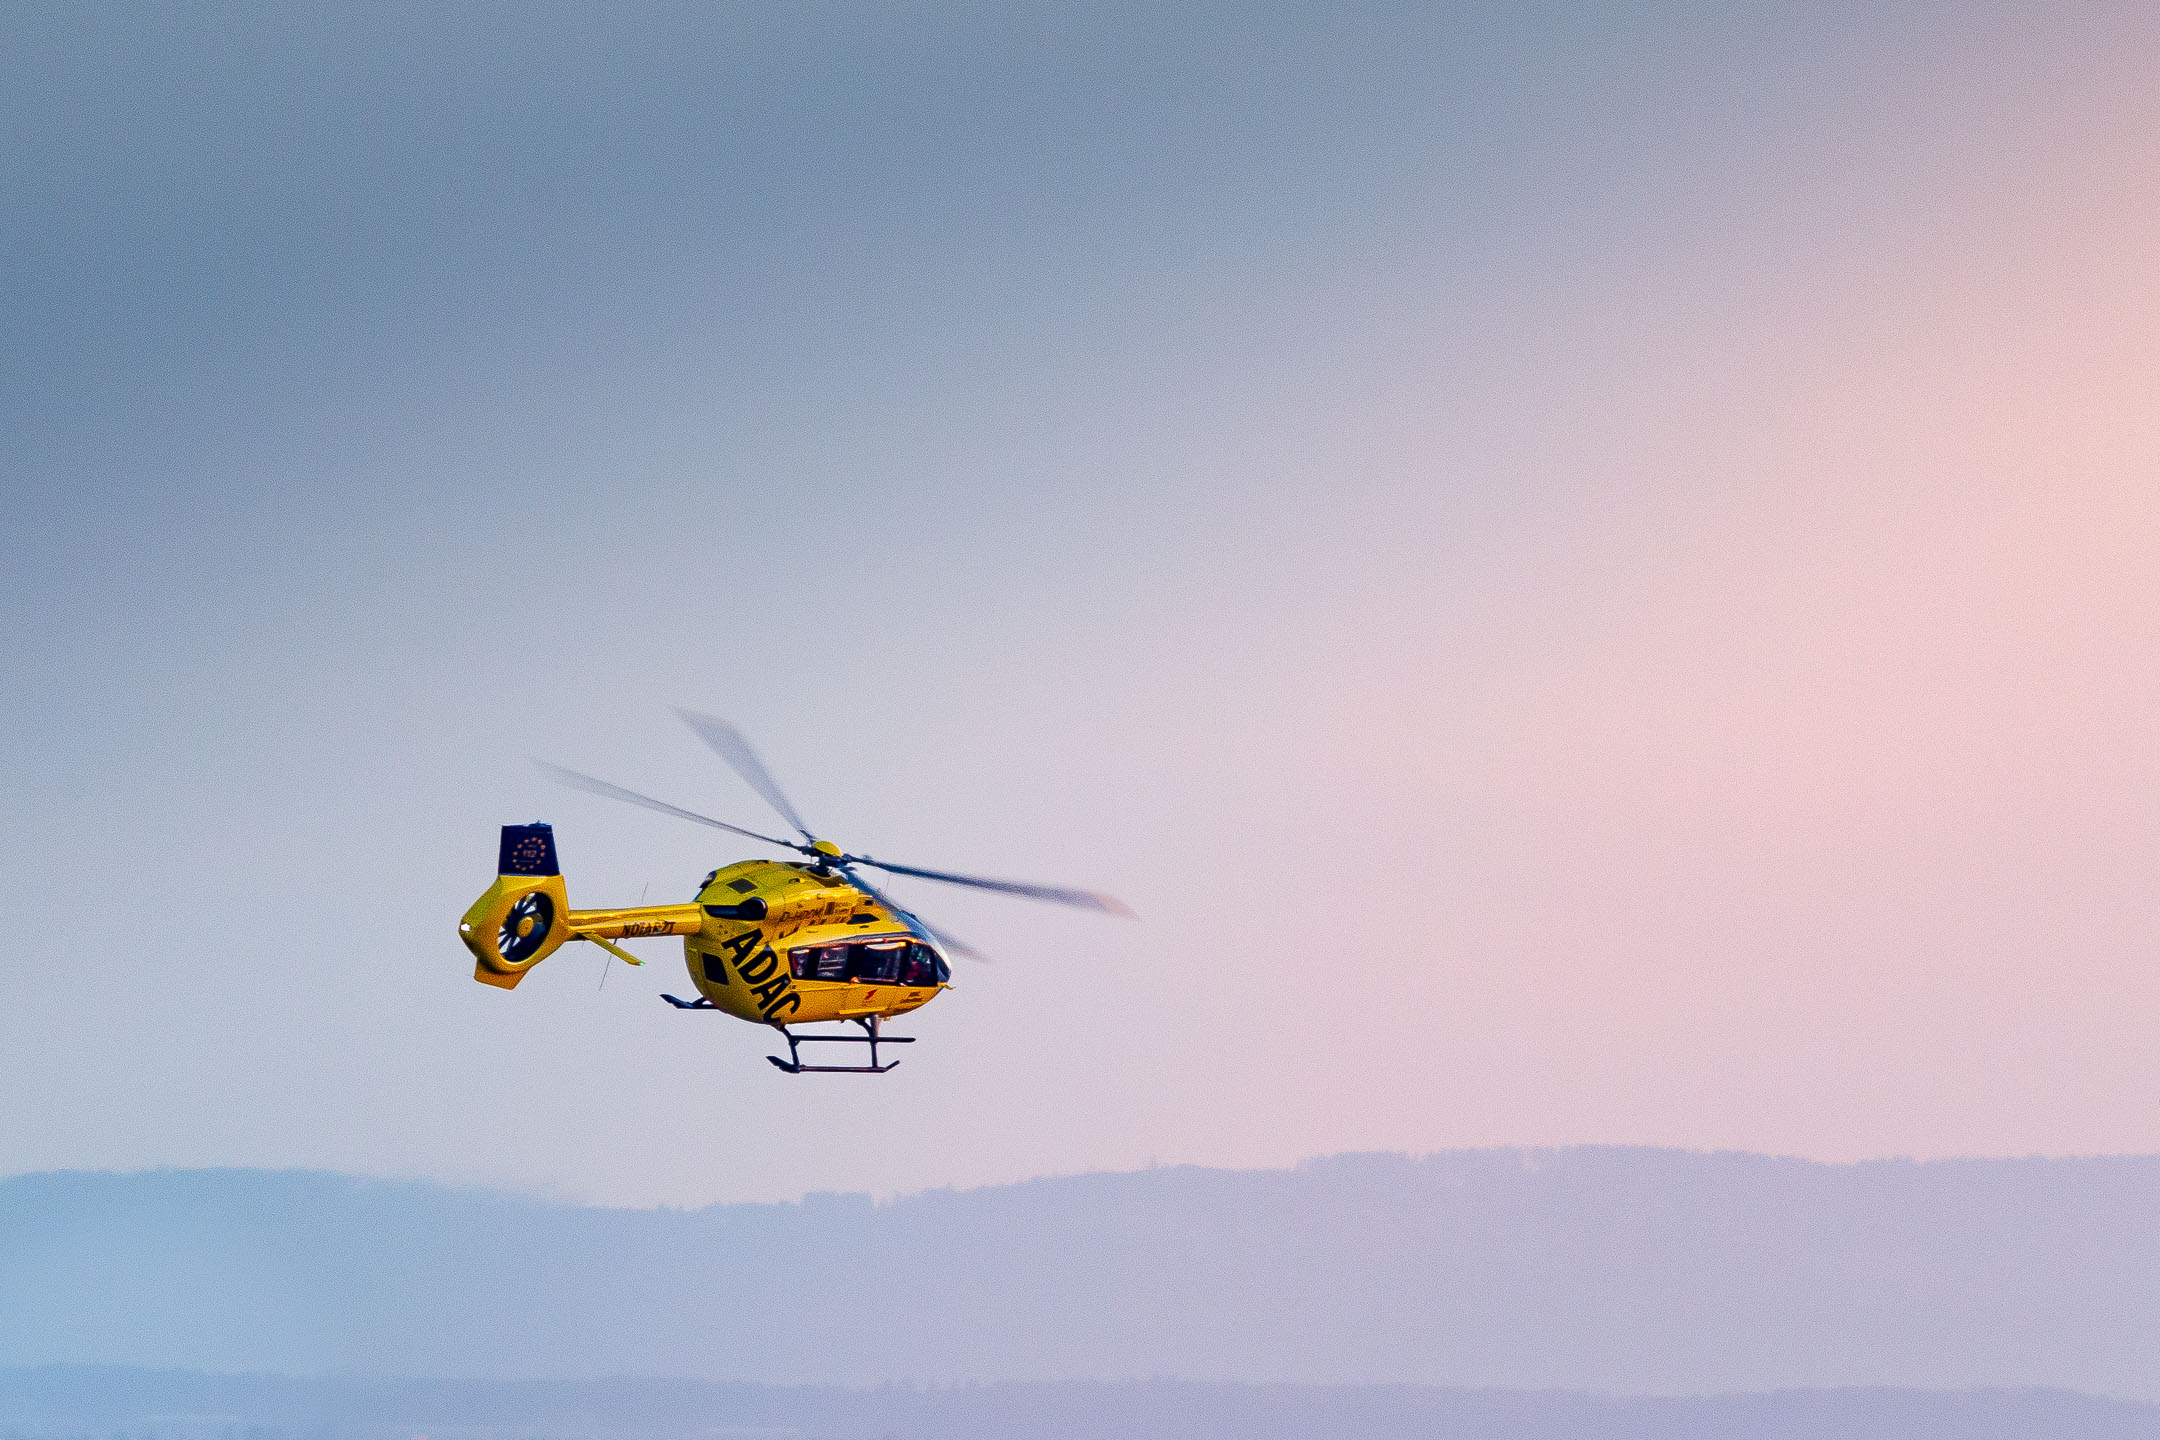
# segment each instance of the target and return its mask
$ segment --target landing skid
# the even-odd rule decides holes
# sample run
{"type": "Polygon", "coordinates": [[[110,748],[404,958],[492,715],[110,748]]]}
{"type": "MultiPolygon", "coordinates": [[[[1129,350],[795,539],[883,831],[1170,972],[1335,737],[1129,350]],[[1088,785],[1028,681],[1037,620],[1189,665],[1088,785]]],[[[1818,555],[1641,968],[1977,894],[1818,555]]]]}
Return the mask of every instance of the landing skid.
{"type": "Polygon", "coordinates": [[[881,1034],[878,1016],[853,1021],[864,1029],[865,1035],[861,1037],[843,1034],[796,1035],[783,1025],[773,1026],[788,1042],[791,1051],[788,1061],[768,1054],[768,1060],[784,1073],[883,1073],[897,1067],[898,1059],[880,1065],[878,1051],[879,1044],[914,1043],[915,1037],[889,1037],[881,1034]],[[836,1066],[806,1065],[800,1061],[799,1044],[813,1042],[836,1043],[866,1043],[870,1048],[870,1064],[866,1066],[836,1066]]]}
{"type": "MultiPolygon", "coordinates": [[[[787,1041],[790,1047],[790,1059],[767,1055],[768,1060],[782,1071],[791,1074],[814,1073],[884,1073],[896,1067],[898,1060],[879,1064],[878,1045],[914,1043],[916,1037],[896,1037],[882,1035],[878,1015],[853,1020],[866,1032],[863,1036],[840,1034],[797,1035],[778,1022],[772,1025],[787,1041]],[[824,1066],[802,1064],[798,1049],[801,1043],[864,1043],[870,1046],[870,1064],[866,1066],[824,1066]]],[[[717,1010],[711,1001],[702,997],[690,1002],[669,994],[660,997],[674,1007],[681,1009],[717,1010]]]]}

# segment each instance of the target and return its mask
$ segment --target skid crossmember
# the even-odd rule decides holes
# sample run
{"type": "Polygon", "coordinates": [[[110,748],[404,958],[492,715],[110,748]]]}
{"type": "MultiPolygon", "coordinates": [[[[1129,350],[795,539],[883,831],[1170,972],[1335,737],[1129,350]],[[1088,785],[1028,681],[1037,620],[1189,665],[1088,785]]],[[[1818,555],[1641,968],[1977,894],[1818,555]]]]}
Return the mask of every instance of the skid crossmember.
{"type": "Polygon", "coordinates": [[[788,1042],[791,1056],[786,1060],[768,1054],[768,1060],[784,1073],[883,1073],[897,1066],[898,1060],[879,1064],[878,1045],[913,1043],[916,1037],[882,1036],[878,1016],[871,1016],[852,1021],[864,1030],[864,1036],[840,1034],[797,1035],[781,1024],[772,1025],[788,1042]],[[866,1043],[870,1048],[870,1065],[864,1066],[807,1065],[801,1062],[798,1045],[812,1042],[839,1043],[866,1043]]]}

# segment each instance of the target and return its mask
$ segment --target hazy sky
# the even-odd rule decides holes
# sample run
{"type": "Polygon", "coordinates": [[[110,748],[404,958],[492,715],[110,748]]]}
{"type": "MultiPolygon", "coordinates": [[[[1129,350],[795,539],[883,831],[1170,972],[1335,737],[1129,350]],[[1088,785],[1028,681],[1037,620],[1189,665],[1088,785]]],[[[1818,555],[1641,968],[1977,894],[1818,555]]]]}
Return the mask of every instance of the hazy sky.
{"type": "Polygon", "coordinates": [[[499,1183],[633,1204],[880,1191],[1171,1161],[1253,1166],[1346,1149],[1613,1141],[1854,1156],[2160,1151],[2160,10],[2144,5],[1493,5],[1242,7],[13,8],[0,18],[0,898],[15,921],[0,979],[0,1169],[284,1164],[499,1183]],[[756,826],[770,817],[668,713],[677,703],[736,718],[822,830],[880,856],[1108,888],[1141,913],[1131,924],[915,885],[898,893],[998,958],[910,1023],[923,1041],[882,1081],[786,1079],[754,1029],[659,1003],[686,983],[674,941],[634,972],[573,946],[512,994],[473,984],[454,921],[490,878],[499,823],[552,819],[576,904],[670,899],[753,846],[546,784],[533,753],[756,826]]]}

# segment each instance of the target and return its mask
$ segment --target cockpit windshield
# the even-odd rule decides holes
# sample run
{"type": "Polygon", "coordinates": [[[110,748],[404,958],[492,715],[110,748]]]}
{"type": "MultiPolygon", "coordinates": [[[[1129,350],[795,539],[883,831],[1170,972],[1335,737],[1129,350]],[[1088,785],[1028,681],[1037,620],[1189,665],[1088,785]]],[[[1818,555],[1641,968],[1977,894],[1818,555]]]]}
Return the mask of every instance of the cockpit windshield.
{"type": "Polygon", "coordinates": [[[796,979],[928,987],[948,981],[949,969],[928,945],[904,938],[885,937],[792,949],[790,953],[791,972],[796,979]]]}

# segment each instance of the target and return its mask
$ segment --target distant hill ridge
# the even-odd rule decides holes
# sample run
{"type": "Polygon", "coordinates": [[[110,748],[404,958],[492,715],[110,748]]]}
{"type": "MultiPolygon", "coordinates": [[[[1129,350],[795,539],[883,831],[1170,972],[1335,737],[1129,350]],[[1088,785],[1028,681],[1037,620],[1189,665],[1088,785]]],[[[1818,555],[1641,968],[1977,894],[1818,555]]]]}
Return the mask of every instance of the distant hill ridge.
{"type": "Polygon", "coordinates": [[[312,1379],[74,1367],[0,1371],[0,1440],[308,1440],[409,1440],[417,1432],[475,1440],[722,1440],[726,1437],[802,1436],[806,1440],[1102,1440],[1106,1437],[1153,1437],[1158,1440],[1648,1440],[2157,1440],[2160,1406],[2049,1391],[1828,1390],[1689,1397],[1639,1397],[1405,1386],[1293,1386],[1174,1381],[1013,1383],[960,1387],[788,1388],[676,1380],[503,1381],[312,1379]]]}
{"type": "Polygon", "coordinates": [[[1044,1180],[874,1204],[860,1195],[682,1211],[608,1210],[436,1186],[297,1172],[52,1173],[0,1181],[0,1367],[80,1362],[205,1371],[558,1378],[641,1373],[772,1384],[1141,1377],[1571,1389],[1646,1394],[1858,1386],[2037,1387],[2160,1400],[2160,1157],[1823,1164],[1746,1155],[1586,1148],[1334,1157],[1286,1171],[1167,1169],[1044,1180]]]}

